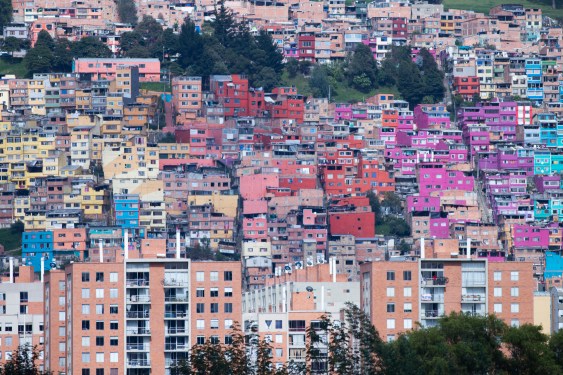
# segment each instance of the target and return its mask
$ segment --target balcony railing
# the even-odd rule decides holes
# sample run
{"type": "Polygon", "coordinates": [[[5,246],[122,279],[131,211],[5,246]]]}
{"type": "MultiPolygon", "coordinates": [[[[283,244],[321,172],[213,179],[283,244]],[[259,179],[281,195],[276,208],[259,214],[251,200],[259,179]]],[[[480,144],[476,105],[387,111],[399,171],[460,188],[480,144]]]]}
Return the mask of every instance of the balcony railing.
{"type": "Polygon", "coordinates": [[[150,345],[146,344],[127,344],[126,346],[126,350],[145,351],[150,351],[150,345]]]}
{"type": "Polygon", "coordinates": [[[151,333],[150,329],[146,328],[137,328],[135,329],[127,329],[126,333],[128,334],[126,335],[150,335],[151,333]]]}
{"type": "Polygon", "coordinates": [[[129,318],[143,318],[141,319],[149,318],[150,316],[150,312],[148,311],[129,311],[126,313],[126,317],[129,318]]]}
{"type": "Polygon", "coordinates": [[[188,313],[184,311],[179,311],[181,312],[165,312],[165,318],[183,318],[187,317],[188,313]]]}
{"type": "Polygon", "coordinates": [[[188,298],[184,296],[166,296],[165,298],[165,302],[188,302],[188,298]]]}
{"type": "Polygon", "coordinates": [[[129,279],[125,282],[128,287],[135,286],[149,286],[149,280],[141,279],[129,279]]]}
{"type": "Polygon", "coordinates": [[[186,350],[190,347],[186,344],[165,344],[165,350],[186,350]]]}
{"type": "Polygon", "coordinates": [[[130,367],[149,367],[152,365],[151,364],[150,360],[146,359],[130,359],[127,361],[127,365],[130,367]]]}
{"type": "Polygon", "coordinates": [[[184,327],[178,327],[172,328],[173,327],[169,328],[166,331],[167,334],[185,334],[187,331],[188,330],[184,327]]]}
{"type": "Polygon", "coordinates": [[[424,312],[424,316],[427,318],[436,318],[440,316],[439,311],[437,310],[425,310],[424,312]]]}
{"type": "Polygon", "coordinates": [[[485,297],[481,295],[462,295],[462,302],[480,302],[485,300],[485,297]]]}
{"type": "Polygon", "coordinates": [[[165,279],[161,282],[163,286],[180,287],[190,286],[189,285],[189,281],[185,280],[165,279]]]}
{"type": "Polygon", "coordinates": [[[127,298],[127,302],[150,302],[150,296],[148,295],[132,295],[127,298]]]}

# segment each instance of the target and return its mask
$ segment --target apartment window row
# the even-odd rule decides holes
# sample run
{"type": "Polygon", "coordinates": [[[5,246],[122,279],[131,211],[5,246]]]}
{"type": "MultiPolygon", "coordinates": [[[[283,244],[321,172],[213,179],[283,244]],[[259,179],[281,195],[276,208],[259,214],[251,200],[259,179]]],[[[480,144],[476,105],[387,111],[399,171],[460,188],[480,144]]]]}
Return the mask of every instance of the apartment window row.
{"type": "MultiPolygon", "coordinates": [[[[203,345],[205,344],[207,340],[205,336],[197,336],[196,339],[196,344],[199,345],[203,345]]],[[[215,335],[213,335],[209,337],[209,341],[213,344],[220,344],[220,340],[219,336],[215,335]]],[[[232,344],[232,337],[231,335],[227,335],[225,336],[224,337],[224,345],[228,345],[232,344]]]]}
{"type": "MultiPolygon", "coordinates": [[[[412,279],[412,271],[403,271],[403,280],[406,281],[411,281],[412,279]]],[[[386,277],[387,281],[394,281],[395,279],[395,271],[387,271],[387,273],[386,277]]]]}
{"type": "MultiPolygon", "coordinates": [[[[233,288],[231,287],[225,287],[223,291],[223,296],[226,297],[232,297],[233,295],[233,288]]],[[[210,288],[209,291],[209,296],[212,297],[219,297],[219,288],[210,288]]],[[[196,297],[205,297],[205,288],[197,288],[196,291],[196,297]]]]}
{"type": "MultiPolygon", "coordinates": [[[[232,313],[233,311],[233,304],[231,303],[224,303],[224,307],[223,312],[226,313],[232,313]]],[[[213,313],[219,313],[219,303],[210,303],[210,312],[213,313]]],[[[196,312],[199,313],[205,313],[205,304],[203,303],[197,303],[196,306],[196,312]]]]}
{"type": "MultiPolygon", "coordinates": [[[[95,307],[96,314],[101,315],[105,314],[106,310],[104,304],[96,304],[95,307]]],[[[90,304],[82,304],[82,314],[87,315],[91,313],[90,304]]],[[[109,314],[118,314],[119,308],[118,310],[118,305],[110,305],[109,308],[109,314]]]]}
{"type": "MultiPolygon", "coordinates": [[[[396,327],[396,319],[387,319],[386,323],[387,329],[395,329],[396,327]]],[[[413,327],[413,323],[412,319],[404,319],[403,322],[403,328],[406,329],[412,329],[413,327]]]]}
{"type": "MultiPolygon", "coordinates": [[[[519,271],[511,271],[510,274],[510,281],[519,281],[519,271]]],[[[502,281],[502,271],[494,271],[493,277],[494,281],[502,281]]]]}
{"type": "MultiPolygon", "coordinates": [[[[196,322],[196,329],[201,330],[205,329],[206,327],[206,321],[203,319],[198,319],[196,322]]],[[[209,328],[212,329],[219,329],[219,320],[217,319],[211,319],[209,322],[209,328]]],[[[231,319],[225,319],[224,322],[224,329],[231,329],[233,325],[233,320],[231,319]]]]}
{"type": "MultiPolygon", "coordinates": [[[[103,321],[95,321],[95,329],[98,330],[104,330],[105,328],[105,322],[103,321]]],[[[90,320],[82,320],[82,330],[90,330],[91,327],[90,320]]],[[[118,325],[119,325],[118,321],[110,321],[109,328],[110,326],[110,330],[118,330],[118,325]]]]}
{"type": "MultiPolygon", "coordinates": [[[[210,271],[209,274],[209,281],[219,281],[219,272],[217,271],[210,271]]],[[[223,281],[232,281],[233,279],[233,275],[232,271],[224,271],[223,274],[223,281]]],[[[205,272],[203,271],[197,271],[196,274],[196,281],[200,282],[204,282],[205,280],[205,272]]]]}
{"type": "MultiPolygon", "coordinates": [[[[98,282],[104,282],[104,272],[95,272],[95,281],[98,282]]],[[[110,272],[109,275],[109,281],[112,282],[118,282],[118,273],[116,272],[110,272]]],[[[82,282],[90,282],[90,272],[82,272],[81,277],[82,282]]]]}
{"type": "MultiPolygon", "coordinates": [[[[96,288],[95,291],[95,298],[99,299],[103,299],[105,294],[104,289],[102,288],[96,288]]],[[[82,288],[81,293],[82,298],[85,299],[89,299],[91,295],[90,290],[89,288],[82,288]]],[[[110,296],[108,296],[112,299],[118,298],[119,293],[117,288],[111,288],[110,290],[109,288],[110,296]]]]}

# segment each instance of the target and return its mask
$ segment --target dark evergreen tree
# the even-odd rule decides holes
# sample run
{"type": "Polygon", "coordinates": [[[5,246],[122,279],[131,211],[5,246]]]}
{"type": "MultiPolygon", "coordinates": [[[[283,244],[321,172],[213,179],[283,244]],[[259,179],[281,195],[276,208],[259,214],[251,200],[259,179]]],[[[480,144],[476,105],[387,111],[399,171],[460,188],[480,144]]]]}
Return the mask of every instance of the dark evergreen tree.
{"type": "Polygon", "coordinates": [[[557,365],[554,354],[550,349],[548,343],[548,336],[541,332],[541,327],[528,324],[517,327],[510,327],[503,336],[502,339],[510,354],[507,360],[507,369],[508,373],[517,375],[532,374],[560,374],[563,369],[557,365]]]}
{"type": "MultiPolygon", "coordinates": [[[[201,58],[204,52],[204,42],[202,37],[196,30],[195,24],[188,18],[186,18],[181,28],[178,40],[178,45],[180,54],[179,63],[183,68],[188,68],[199,64],[201,58]]],[[[213,62],[208,61],[207,64],[213,65],[213,62]]]]}
{"type": "Polygon", "coordinates": [[[53,52],[49,49],[47,45],[43,44],[39,44],[33,48],[28,51],[24,59],[24,62],[29,74],[51,72],[54,64],[54,59],[53,52]]]}
{"type": "Polygon", "coordinates": [[[108,47],[96,37],[85,37],[80,40],[72,45],[72,52],[74,57],[79,58],[83,57],[96,58],[108,58],[112,56],[112,54],[108,47]]]}
{"type": "Polygon", "coordinates": [[[12,5],[12,1],[10,0],[0,0],[0,30],[3,30],[3,27],[10,23],[12,19],[13,10],[12,5]]]}
{"type": "Polygon", "coordinates": [[[377,87],[377,64],[373,56],[373,54],[370,48],[362,43],[359,43],[355,49],[348,65],[347,73],[350,84],[357,89],[364,92],[368,92],[372,89],[377,87]]]}
{"type": "Polygon", "coordinates": [[[72,59],[73,61],[72,49],[73,43],[68,41],[67,39],[56,39],[55,45],[53,53],[54,57],[53,62],[53,70],[57,72],[70,72],[72,69],[72,59]]]}
{"type": "Polygon", "coordinates": [[[44,46],[48,48],[49,50],[53,51],[53,50],[55,46],[55,42],[49,33],[45,30],[41,30],[39,33],[34,47],[40,46],[44,46]]]}
{"type": "Polygon", "coordinates": [[[52,372],[40,371],[37,363],[39,360],[39,351],[36,346],[31,347],[30,345],[23,345],[14,350],[10,359],[7,360],[3,366],[0,366],[0,375],[50,375],[52,372]]]}
{"type": "Polygon", "coordinates": [[[137,23],[137,11],[134,0],[117,0],[117,6],[118,14],[119,18],[122,23],[135,24],[137,23]]]}

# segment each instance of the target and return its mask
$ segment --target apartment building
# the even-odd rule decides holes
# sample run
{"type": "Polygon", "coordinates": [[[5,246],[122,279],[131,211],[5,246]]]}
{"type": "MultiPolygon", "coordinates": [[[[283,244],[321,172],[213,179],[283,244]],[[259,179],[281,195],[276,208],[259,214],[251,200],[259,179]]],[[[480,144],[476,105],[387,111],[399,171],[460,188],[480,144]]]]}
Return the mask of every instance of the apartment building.
{"type": "Polygon", "coordinates": [[[233,323],[241,321],[241,271],[239,262],[195,262],[185,259],[136,258],[125,259],[123,263],[71,263],[62,270],[54,270],[47,275],[45,282],[45,314],[47,321],[45,332],[46,347],[45,356],[46,369],[67,374],[80,373],[101,374],[148,374],[153,373],[170,374],[170,367],[186,357],[188,349],[197,343],[211,342],[228,344],[231,340],[230,334],[233,323]]]}
{"type": "Polygon", "coordinates": [[[392,341],[402,332],[410,330],[417,321],[424,327],[435,326],[439,317],[454,312],[461,312],[481,316],[488,314],[494,314],[510,325],[516,326],[533,322],[533,295],[534,287],[532,262],[507,262],[491,257],[465,259],[457,253],[450,258],[421,258],[410,261],[392,261],[365,263],[360,266],[361,278],[361,306],[385,340],[392,341]]]}

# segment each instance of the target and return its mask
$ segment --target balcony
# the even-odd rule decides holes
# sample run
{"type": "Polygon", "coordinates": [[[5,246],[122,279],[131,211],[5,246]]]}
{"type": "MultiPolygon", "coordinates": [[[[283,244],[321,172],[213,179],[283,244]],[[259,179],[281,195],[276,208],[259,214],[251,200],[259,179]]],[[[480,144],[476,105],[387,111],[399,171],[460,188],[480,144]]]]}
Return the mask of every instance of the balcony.
{"type": "Polygon", "coordinates": [[[165,302],[170,303],[187,303],[188,301],[188,297],[180,296],[166,296],[165,298],[165,302]]]}
{"type": "Polygon", "coordinates": [[[127,329],[126,332],[127,335],[150,335],[151,333],[150,329],[146,328],[140,328],[134,329],[127,329]]]}
{"type": "Polygon", "coordinates": [[[146,319],[150,318],[150,312],[148,311],[128,311],[126,312],[126,316],[127,318],[136,319],[146,319]]]}
{"type": "Polygon", "coordinates": [[[189,281],[185,280],[168,279],[164,279],[161,283],[164,287],[185,287],[189,286],[189,281]]]}
{"type": "Polygon", "coordinates": [[[177,312],[165,312],[165,314],[164,318],[167,319],[179,319],[186,318],[188,315],[189,314],[185,311],[181,311],[177,312]]]}
{"type": "Polygon", "coordinates": [[[149,281],[144,279],[127,279],[126,282],[126,286],[129,287],[148,287],[149,285],[149,281]]]}
{"type": "Polygon", "coordinates": [[[168,351],[185,351],[189,349],[189,347],[187,344],[183,344],[177,343],[179,344],[171,343],[167,343],[169,344],[165,344],[165,350],[168,351]]]}
{"type": "Polygon", "coordinates": [[[126,300],[127,302],[136,303],[141,303],[150,302],[150,296],[148,295],[130,295],[126,300]]]}
{"type": "Polygon", "coordinates": [[[470,302],[468,303],[475,302],[485,302],[485,297],[484,295],[480,295],[470,294],[468,295],[462,295],[461,300],[463,302],[470,302]]]}
{"type": "Polygon", "coordinates": [[[128,367],[150,367],[151,365],[150,360],[146,359],[129,359],[127,362],[128,367]]]}
{"type": "Polygon", "coordinates": [[[129,351],[141,351],[146,352],[150,351],[150,345],[148,344],[136,343],[134,344],[126,344],[126,350],[129,351]]]}
{"type": "Polygon", "coordinates": [[[430,278],[426,278],[423,280],[424,284],[424,286],[445,286],[449,281],[450,280],[446,277],[440,276],[441,277],[430,278]]]}
{"type": "Polygon", "coordinates": [[[439,318],[441,315],[439,311],[437,310],[427,310],[423,311],[423,316],[426,318],[439,318]]]}

